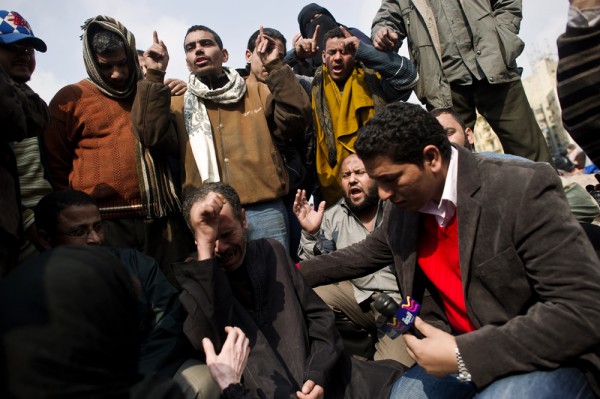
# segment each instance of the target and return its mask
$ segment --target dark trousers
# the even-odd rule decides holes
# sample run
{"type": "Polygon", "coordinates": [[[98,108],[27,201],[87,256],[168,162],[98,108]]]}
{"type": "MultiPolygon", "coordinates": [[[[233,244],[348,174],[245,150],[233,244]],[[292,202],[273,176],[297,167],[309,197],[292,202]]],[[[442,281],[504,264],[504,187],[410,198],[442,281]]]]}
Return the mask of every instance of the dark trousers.
{"type": "Polygon", "coordinates": [[[498,137],[503,147],[505,153],[517,155],[535,161],[547,162],[553,165],[553,161],[550,155],[548,147],[525,94],[521,80],[499,84],[491,84],[486,80],[481,80],[469,85],[451,85],[452,93],[453,109],[461,116],[467,127],[473,129],[476,121],[476,110],[486,119],[498,137]]]}

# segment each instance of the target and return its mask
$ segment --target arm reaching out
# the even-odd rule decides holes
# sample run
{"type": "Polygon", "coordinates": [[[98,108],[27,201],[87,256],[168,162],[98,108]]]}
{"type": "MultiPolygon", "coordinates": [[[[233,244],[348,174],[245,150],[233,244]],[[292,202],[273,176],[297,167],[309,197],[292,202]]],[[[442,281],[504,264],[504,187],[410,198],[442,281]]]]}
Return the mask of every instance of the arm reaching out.
{"type": "Polygon", "coordinates": [[[239,384],[250,353],[249,343],[248,339],[240,328],[228,326],[224,328],[228,335],[220,353],[217,355],[210,339],[205,338],[201,341],[206,355],[206,363],[213,378],[222,391],[232,384],[239,384]]]}

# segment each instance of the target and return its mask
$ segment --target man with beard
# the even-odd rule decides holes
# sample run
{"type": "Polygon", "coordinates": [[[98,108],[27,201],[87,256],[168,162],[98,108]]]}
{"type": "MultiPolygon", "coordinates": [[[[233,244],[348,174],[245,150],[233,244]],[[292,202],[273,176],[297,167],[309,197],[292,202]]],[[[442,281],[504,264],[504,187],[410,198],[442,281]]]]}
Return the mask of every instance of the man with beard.
{"type": "MultiPolygon", "coordinates": [[[[340,175],[343,196],[336,204],[325,211],[325,201],[321,203],[316,211],[309,205],[304,191],[298,191],[294,205],[294,211],[303,229],[298,255],[303,260],[338,249],[344,248],[361,241],[376,227],[380,225],[383,219],[383,202],[379,200],[375,183],[367,174],[363,163],[355,153],[344,159],[341,166],[340,175]]],[[[398,302],[402,301],[395,275],[389,266],[368,275],[338,283],[315,288],[316,293],[332,308],[338,317],[346,316],[357,326],[378,335],[373,360],[393,359],[409,366],[414,364],[407,353],[402,340],[393,340],[380,332],[375,332],[378,314],[372,306],[374,300],[379,293],[384,292],[398,302]]]]}
{"type": "MultiPolygon", "coordinates": [[[[26,84],[31,78],[36,66],[36,51],[46,52],[47,46],[40,38],[35,37],[29,23],[17,12],[4,10],[0,10],[0,94],[0,122],[2,126],[2,139],[0,143],[0,208],[3,212],[0,216],[0,278],[17,266],[19,253],[19,245],[23,237],[23,228],[21,220],[22,212],[20,201],[20,191],[14,143],[40,134],[48,124],[48,108],[45,102],[26,84]]],[[[37,152],[37,139],[34,138],[28,142],[31,152],[37,152]]],[[[37,165],[33,163],[31,169],[37,165]]]]}
{"type": "Polygon", "coordinates": [[[281,244],[273,239],[247,240],[248,222],[239,197],[232,186],[219,182],[204,184],[189,194],[184,204],[184,215],[195,236],[198,253],[195,261],[176,265],[175,273],[183,291],[180,298],[189,315],[184,325],[184,330],[195,349],[202,351],[202,338],[207,337],[220,348],[225,341],[224,327],[236,325],[248,336],[251,349],[247,365],[243,373],[245,386],[254,397],[314,399],[319,398],[340,398],[389,397],[390,382],[402,367],[394,361],[368,362],[356,361],[343,354],[339,337],[334,327],[334,315],[306,283],[281,244]]]}

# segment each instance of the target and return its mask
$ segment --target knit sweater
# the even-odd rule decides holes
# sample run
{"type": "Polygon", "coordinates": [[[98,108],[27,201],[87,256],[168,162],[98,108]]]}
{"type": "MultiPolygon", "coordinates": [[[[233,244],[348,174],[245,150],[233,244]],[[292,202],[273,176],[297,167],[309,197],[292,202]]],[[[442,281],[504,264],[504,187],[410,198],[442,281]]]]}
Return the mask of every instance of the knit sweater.
{"type": "MultiPolygon", "coordinates": [[[[152,150],[155,160],[159,149],[161,154],[178,151],[176,145],[171,146],[159,137],[159,133],[150,129],[147,137],[137,136],[132,129],[131,121],[140,113],[154,113],[148,106],[136,108],[134,97],[118,101],[102,94],[92,82],[86,79],[75,84],[64,87],[55,96],[50,104],[51,123],[43,136],[43,147],[52,184],[56,189],[69,188],[84,191],[96,199],[104,218],[144,216],[136,157],[136,144],[139,137],[144,145],[152,150]]],[[[167,90],[163,84],[148,80],[138,82],[138,97],[152,96],[156,92],[167,90]]],[[[152,125],[160,116],[147,120],[152,125]]]]}
{"type": "Polygon", "coordinates": [[[86,79],[75,84],[64,87],[55,96],[50,103],[51,125],[44,135],[44,146],[53,186],[58,189],[71,188],[86,192],[98,201],[99,207],[123,205],[141,205],[141,200],[136,168],[135,149],[135,139],[130,126],[130,113],[133,99],[118,102],[102,94],[93,83],[86,79]]]}

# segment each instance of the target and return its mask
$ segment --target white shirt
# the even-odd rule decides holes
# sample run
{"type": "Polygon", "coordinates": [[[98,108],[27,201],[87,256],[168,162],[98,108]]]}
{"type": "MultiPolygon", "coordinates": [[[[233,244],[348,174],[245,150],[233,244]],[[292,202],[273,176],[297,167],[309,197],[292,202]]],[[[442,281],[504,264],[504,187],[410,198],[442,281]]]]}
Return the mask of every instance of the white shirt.
{"type": "Polygon", "coordinates": [[[442,227],[446,227],[456,213],[457,205],[457,184],[458,158],[459,154],[457,149],[452,146],[451,149],[451,157],[448,169],[443,192],[439,204],[433,201],[431,201],[422,207],[418,212],[435,215],[437,223],[442,227]]]}

